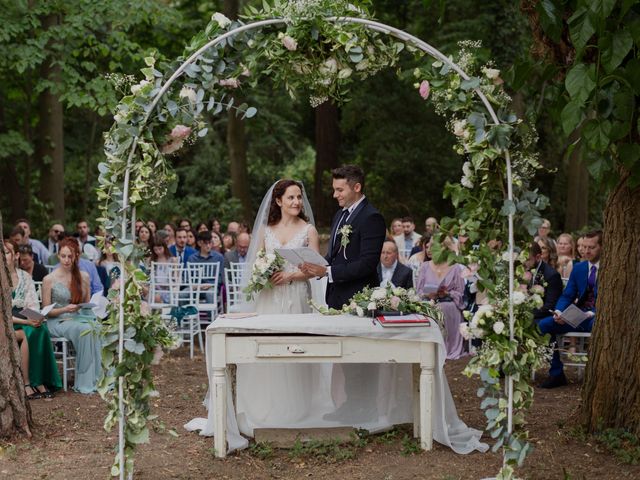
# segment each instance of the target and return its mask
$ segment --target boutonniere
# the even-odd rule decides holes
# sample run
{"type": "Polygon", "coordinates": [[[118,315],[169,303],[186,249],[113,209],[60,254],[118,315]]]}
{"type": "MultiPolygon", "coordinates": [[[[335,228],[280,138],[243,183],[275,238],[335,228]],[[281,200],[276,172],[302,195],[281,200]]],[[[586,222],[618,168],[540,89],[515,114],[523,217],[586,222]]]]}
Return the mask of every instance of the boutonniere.
{"type": "Polygon", "coordinates": [[[345,224],[339,231],[341,238],[340,242],[343,249],[344,258],[347,259],[346,254],[346,248],[350,242],[350,238],[349,237],[352,232],[352,225],[348,224],[345,224]]]}

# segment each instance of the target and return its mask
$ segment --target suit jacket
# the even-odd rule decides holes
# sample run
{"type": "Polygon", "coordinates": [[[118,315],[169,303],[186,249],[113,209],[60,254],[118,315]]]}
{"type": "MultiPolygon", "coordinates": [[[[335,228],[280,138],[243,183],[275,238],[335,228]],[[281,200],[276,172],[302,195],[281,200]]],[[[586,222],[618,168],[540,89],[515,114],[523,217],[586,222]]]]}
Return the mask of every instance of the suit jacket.
{"type": "MultiPolygon", "coordinates": [[[[397,246],[400,253],[404,252],[406,250],[405,241],[405,237],[403,233],[402,235],[394,236],[393,238],[397,246]]],[[[411,237],[412,247],[420,240],[421,236],[421,235],[417,233],[415,232],[416,231],[412,232],[411,237]]]]}
{"type": "Polygon", "coordinates": [[[542,260],[535,276],[532,280],[532,285],[542,285],[545,289],[543,300],[543,306],[538,309],[534,309],[534,319],[540,319],[549,316],[549,311],[554,309],[560,296],[563,291],[563,285],[561,277],[558,271],[542,260]]]}
{"type": "MultiPolygon", "coordinates": [[[[584,300],[588,285],[589,265],[589,261],[583,261],[574,265],[567,284],[556,305],[556,309],[562,311],[569,305],[575,302],[579,302],[577,306],[581,307],[580,303],[584,300]]],[[[597,300],[598,282],[598,278],[597,276],[594,288],[594,296],[597,300]]],[[[593,310],[595,313],[595,306],[593,310]]]]}
{"type": "MultiPolygon", "coordinates": [[[[186,268],[188,258],[192,255],[198,252],[194,249],[192,247],[186,246],[183,252],[182,264],[184,268],[185,266],[186,268]]],[[[169,247],[170,254],[171,253],[175,258],[176,256],[179,260],[180,255],[178,254],[176,245],[175,244],[169,247]]]]}
{"type": "MultiPolygon", "coordinates": [[[[405,265],[402,264],[398,261],[395,269],[392,276],[391,281],[394,286],[403,288],[408,289],[413,288],[413,270],[405,265]]],[[[379,263],[377,268],[378,278],[378,284],[382,283],[382,268],[379,263]]]]}
{"type": "Polygon", "coordinates": [[[334,308],[341,308],[355,294],[367,286],[374,286],[379,283],[376,269],[379,262],[380,256],[386,233],[386,225],[383,217],[365,198],[356,208],[348,218],[346,224],[352,226],[352,231],[349,237],[349,242],[346,248],[342,248],[340,234],[334,239],[336,229],[342,215],[342,210],[338,211],[333,219],[331,239],[326,259],[331,267],[331,280],[327,286],[326,298],[328,306],[334,308]]]}

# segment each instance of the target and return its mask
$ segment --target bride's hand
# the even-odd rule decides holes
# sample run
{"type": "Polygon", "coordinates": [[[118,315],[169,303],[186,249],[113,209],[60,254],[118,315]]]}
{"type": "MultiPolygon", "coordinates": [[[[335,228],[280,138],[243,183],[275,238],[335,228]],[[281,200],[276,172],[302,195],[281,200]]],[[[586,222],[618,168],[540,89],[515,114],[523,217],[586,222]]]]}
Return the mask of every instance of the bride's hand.
{"type": "Polygon", "coordinates": [[[278,271],[271,276],[270,280],[273,285],[281,285],[287,283],[289,280],[289,275],[282,271],[278,271]]]}

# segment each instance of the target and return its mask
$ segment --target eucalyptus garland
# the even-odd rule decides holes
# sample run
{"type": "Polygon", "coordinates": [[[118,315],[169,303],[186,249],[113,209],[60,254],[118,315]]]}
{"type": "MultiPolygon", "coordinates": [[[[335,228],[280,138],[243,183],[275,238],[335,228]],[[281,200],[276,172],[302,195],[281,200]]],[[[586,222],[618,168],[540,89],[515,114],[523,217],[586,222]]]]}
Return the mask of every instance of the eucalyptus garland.
{"type": "MultiPolygon", "coordinates": [[[[294,99],[302,92],[314,107],[329,99],[346,103],[350,85],[385,68],[397,67],[400,54],[411,54],[419,67],[412,71],[421,100],[434,105],[437,112],[446,117],[447,126],[457,139],[456,152],[465,157],[461,182],[448,184],[445,191],[456,207],[456,218],[442,219],[443,235],[467,236],[478,248],[470,253],[464,250],[457,255],[434,246],[435,257],[478,266],[479,287],[488,295],[495,312],[502,312],[509,299],[505,291],[505,273],[487,240],[506,238],[508,214],[514,214],[521,236],[532,234],[540,223],[538,211],[546,206],[546,199],[528,188],[531,178],[540,165],[531,150],[537,141],[535,130],[509,112],[510,97],[505,93],[499,71],[492,65],[479,65],[473,50],[479,45],[466,41],[454,61],[471,77],[465,78],[448,63],[428,57],[413,45],[346,20],[350,17],[370,19],[368,12],[345,1],[314,0],[276,1],[272,7],[265,3],[262,11],[249,7],[248,15],[235,22],[216,12],[207,27],[193,38],[181,56],[170,63],[155,56],[146,57],[142,80],[112,76],[124,94],[114,114],[114,124],[105,137],[105,161],[99,164],[100,221],[108,234],[116,238],[114,248],[129,265],[126,269],[123,306],[126,326],[125,354],[122,362],[118,362],[117,347],[118,310],[116,305],[103,332],[106,343],[102,360],[108,374],[99,387],[110,405],[105,427],[110,429],[118,419],[117,377],[124,377],[126,464],[115,463],[111,474],[132,473],[135,445],[148,439],[149,397],[156,394],[150,372],[151,359],[156,348],[170,348],[175,340],[170,329],[158,315],[151,315],[141,301],[146,275],[133,266],[134,245],[127,233],[131,228],[130,209],[141,203],[159,203],[176,178],[169,161],[172,155],[208,133],[207,118],[231,110],[246,119],[255,116],[257,109],[246,104],[236,105],[234,93],[256,87],[264,75],[283,86],[294,99]],[[509,154],[513,165],[514,202],[506,201],[506,159],[509,154]],[[490,117],[476,92],[481,91],[499,115],[499,123],[490,117]],[[257,21],[265,21],[263,28],[238,30],[257,21]],[[205,49],[214,39],[225,38],[205,49]]],[[[527,453],[521,411],[531,403],[531,393],[527,373],[541,363],[543,340],[528,326],[524,306],[517,309],[515,342],[508,343],[508,336],[488,338],[480,355],[474,359],[468,371],[480,374],[485,385],[483,393],[491,434],[505,451],[507,461],[501,475],[509,479],[512,465],[521,462],[527,453]],[[497,373],[501,370],[516,378],[514,396],[518,413],[514,434],[507,434],[502,417],[504,402],[497,373]]]]}

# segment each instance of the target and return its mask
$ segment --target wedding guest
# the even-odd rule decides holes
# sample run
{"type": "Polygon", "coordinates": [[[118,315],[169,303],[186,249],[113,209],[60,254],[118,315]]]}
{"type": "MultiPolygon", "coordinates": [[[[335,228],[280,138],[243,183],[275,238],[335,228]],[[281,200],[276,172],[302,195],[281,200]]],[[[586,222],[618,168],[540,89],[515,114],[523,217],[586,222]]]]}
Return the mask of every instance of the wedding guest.
{"type": "Polygon", "coordinates": [[[232,233],[237,235],[238,233],[239,223],[235,221],[233,221],[229,223],[227,227],[227,233],[232,233]]]}
{"type": "Polygon", "coordinates": [[[43,265],[35,262],[33,255],[32,246],[29,244],[23,244],[18,247],[20,269],[21,269],[28,273],[34,282],[41,282],[48,273],[47,268],[43,265]]]}
{"type": "Polygon", "coordinates": [[[18,220],[15,225],[23,229],[24,235],[24,242],[30,244],[35,255],[34,259],[38,263],[46,264],[49,256],[49,252],[47,248],[39,240],[31,238],[31,229],[29,221],[23,218],[18,220]]]}
{"type": "MultiPolygon", "coordinates": [[[[432,259],[422,264],[418,277],[416,291],[424,297],[436,301],[444,316],[445,327],[447,334],[445,342],[447,350],[447,359],[457,359],[465,355],[462,336],[459,329],[460,324],[463,320],[462,311],[464,307],[464,298],[465,283],[462,277],[462,269],[459,264],[450,265],[446,262],[437,262],[432,259]]],[[[444,247],[452,251],[454,246],[452,239],[448,238],[443,243],[444,247]]],[[[433,237],[427,245],[427,253],[430,257],[433,243],[433,237]]]]}
{"type": "Polygon", "coordinates": [[[196,227],[196,235],[201,232],[210,230],[207,224],[203,222],[200,222],[196,227]]]}
{"type": "MultiPolygon", "coordinates": [[[[27,345],[21,346],[21,354],[27,347],[28,357],[28,363],[26,367],[26,374],[25,383],[33,390],[31,398],[37,398],[33,394],[36,393],[47,398],[53,397],[52,391],[63,387],[59,376],[47,323],[40,320],[30,320],[18,312],[26,308],[38,311],[40,306],[34,283],[30,276],[23,270],[16,268],[18,258],[16,254],[18,246],[10,241],[4,241],[4,252],[12,282],[12,322],[15,331],[22,331],[27,345]]],[[[27,244],[21,247],[32,247],[27,244]]]]}
{"type": "Polygon", "coordinates": [[[551,226],[550,221],[546,219],[542,219],[542,223],[538,229],[537,232],[537,238],[548,238],[551,231],[551,226]]]}
{"type": "Polygon", "coordinates": [[[250,229],[249,225],[245,222],[240,222],[238,225],[237,234],[244,233],[250,233],[250,229]]]}
{"type": "MultiPolygon", "coordinates": [[[[81,271],[85,272],[89,275],[90,281],[90,292],[92,296],[97,293],[101,293],[104,291],[104,287],[95,263],[89,259],[85,258],[81,255],[78,260],[78,264],[81,271]]],[[[77,238],[73,236],[64,236],[59,243],[59,250],[63,241],[73,241],[79,246],[79,242],[77,238]]],[[[55,262],[50,264],[56,265],[54,271],[60,267],[59,254],[51,257],[55,262]]]]}
{"type": "Polygon", "coordinates": [[[577,252],[578,262],[587,260],[586,259],[585,255],[584,240],[585,236],[584,235],[580,236],[579,236],[576,242],[576,248],[577,252]]]}
{"type": "Polygon", "coordinates": [[[156,288],[161,292],[155,294],[154,303],[169,303],[170,299],[169,285],[169,279],[171,267],[170,264],[176,264],[178,261],[177,257],[173,256],[164,242],[160,241],[152,245],[150,261],[161,264],[155,270],[155,281],[160,285],[156,288]]]}
{"type": "MultiPolygon", "coordinates": [[[[586,260],[575,265],[572,271],[566,286],[556,305],[554,315],[541,319],[538,325],[541,333],[554,335],[559,333],[578,332],[591,332],[595,321],[596,311],[596,302],[598,294],[599,263],[602,247],[602,231],[594,231],[586,234],[583,238],[583,247],[586,260]],[[568,324],[562,319],[561,314],[568,306],[574,304],[589,316],[576,328],[568,324]]],[[[538,386],[545,388],[554,388],[568,384],[563,371],[563,364],[560,358],[559,351],[555,348],[548,379],[538,386]]]]}
{"type": "Polygon", "coordinates": [[[226,251],[222,240],[222,236],[217,232],[213,230],[211,231],[212,237],[212,249],[215,251],[224,255],[226,251]]]}
{"type": "Polygon", "coordinates": [[[25,238],[25,234],[23,228],[18,226],[15,226],[11,231],[9,237],[9,239],[13,242],[18,245],[23,245],[26,243],[25,238]]]}
{"type": "Polygon", "coordinates": [[[406,262],[414,245],[418,242],[421,237],[421,235],[415,232],[415,223],[412,218],[407,216],[402,219],[403,234],[393,238],[397,246],[400,253],[400,258],[403,263],[406,262]]]}
{"type": "Polygon", "coordinates": [[[138,245],[145,249],[149,249],[153,242],[153,239],[151,231],[146,224],[142,224],[138,230],[137,235],[137,241],[138,245]]]}
{"type": "Polygon", "coordinates": [[[179,228],[186,229],[184,230],[188,231],[192,230],[192,224],[190,220],[186,218],[184,218],[180,220],[178,224],[179,228]]]}
{"type": "Polygon", "coordinates": [[[76,224],[77,236],[79,240],[81,248],[87,243],[92,244],[95,248],[96,242],[96,238],[90,235],[89,234],[89,226],[86,220],[81,220],[76,224]]]}
{"type": "Polygon", "coordinates": [[[420,250],[409,258],[407,262],[407,266],[415,270],[419,269],[422,264],[426,261],[432,260],[428,252],[427,254],[429,241],[431,240],[431,234],[426,233],[420,238],[418,246],[420,250]]]}
{"type": "Polygon", "coordinates": [[[572,235],[568,233],[562,233],[557,239],[556,243],[558,258],[558,264],[557,268],[563,279],[568,279],[572,268],[576,258],[576,253],[575,242],[572,235]]]}
{"type": "Polygon", "coordinates": [[[385,287],[389,284],[394,287],[399,287],[407,289],[413,288],[413,270],[398,261],[398,251],[397,246],[393,240],[386,240],[383,245],[377,270],[379,283],[380,286],[385,287]]]}
{"type": "Polygon", "coordinates": [[[193,248],[187,245],[188,233],[184,228],[178,228],[176,232],[176,241],[174,245],[169,247],[170,255],[177,257],[180,264],[186,266],[188,258],[196,252],[193,248]]]}
{"type": "MultiPolygon", "coordinates": [[[[59,240],[60,234],[64,234],[65,231],[63,225],[56,223],[53,224],[49,230],[48,237],[44,243],[50,255],[57,254],[57,245],[59,240]]],[[[46,261],[42,263],[47,263],[46,261]]]]}
{"type": "Polygon", "coordinates": [[[104,238],[105,234],[106,234],[104,229],[99,225],[97,225],[94,229],[93,234],[97,241],[96,242],[96,246],[97,248],[98,241],[99,239],[104,238]]]}
{"type": "Polygon", "coordinates": [[[197,245],[196,234],[197,233],[192,230],[188,230],[187,233],[187,245],[195,250],[197,250],[197,245]]]}
{"type": "Polygon", "coordinates": [[[158,223],[154,220],[148,220],[147,223],[147,227],[148,227],[150,231],[152,236],[155,236],[156,232],[159,230],[158,225],[158,223]]]}
{"type": "Polygon", "coordinates": [[[399,236],[403,234],[402,223],[402,218],[397,217],[393,219],[390,225],[389,232],[390,236],[393,237],[399,236]]]}
{"type": "Polygon", "coordinates": [[[234,250],[236,245],[236,235],[233,233],[225,233],[222,237],[223,245],[224,249],[228,252],[234,250]]]}
{"type": "Polygon", "coordinates": [[[120,261],[117,253],[114,252],[112,248],[112,238],[108,236],[105,240],[103,249],[101,257],[98,263],[98,266],[104,267],[108,276],[110,276],[111,272],[114,268],[118,267],[120,261]]]}
{"type": "Polygon", "coordinates": [[[219,234],[221,234],[221,225],[220,221],[216,218],[211,218],[208,223],[208,229],[215,232],[219,234]]]}
{"type": "Polygon", "coordinates": [[[140,229],[144,224],[144,221],[140,219],[137,219],[135,223],[135,230],[136,236],[137,236],[140,229]]]}
{"type": "Polygon", "coordinates": [[[427,233],[431,236],[438,231],[439,227],[437,219],[434,217],[428,217],[425,221],[425,233],[427,233]]]}
{"type": "Polygon", "coordinates": [[[559,273],[542,259],[542,250],[538,242],[532,242],[529,247],[529,257],[525,263],[525,267],[531,274],[531,278],[527,286],[529,290],[535,285],[539,285],[544,287],[543,304],[540,308],[534,309],[534,320],[539,320],[548,316],[549,311],[553,309],[562,293],[563,287],[562,280],[559,273]]]}
{"type": "Polygon", "coordinates": [[[540,247],[542,251],[542,260],[551,266],[552,268],[557,269],[558,254],[557,253],[555,242],[551,239],[547,237],[539,237],[537,242],[540,247]]]}
{"type": "Polygon", "coordinates": [[[166,233],[166,237],[165,242],[169,248],[174,245],[175,245],[175,240],[176,228],[172,223],[168,223],[163,226],[162,230],[166,233]]]}
{"type": "MultiPolygon", "coordinates": [[[[31,384],[29,376],[29,348],[24,331],[20,330],[14,330],[15,337],[19,348],[21,360],[21,369],[23,381],[25,388],[25,393],[27,400],[33,400],[42,398],[42,396],[31,384]]],[[[10,242],[10,239],[6,240],[10,242]]]]}
{"type": "Polygon", "coordinates": [[[72,343],[76,352],[75,390],[81,393],[93,393],[96,389],[97,381],[102,372],[101,363],[101,355],[102,345],[99,333],[99,325],[93,312],[90,308],[82,308],[81,304],[89,302],[91,295],[89,280],[89,275],[79,269],[80,251],[77,241],[71,238],[66,238],[60,242],[59,256],[60,260],[60,267],[44,278],[42,298],[44,307],[55,302],[56,306],[49,313],[48,325],[52,335],[66,338],[72,343]]]}
{"type": "MultiPolygon", "coordinates": [[[[218,263],[218,274],[217,283],[219,289],[224,281],[224,257],[219,253],[211,249],[212,243],[212,236],[211,232],[206,231],[198,233],[197,240],[198,251],[188,258],[188,263],[218,263]]],[[[202,283],[212,284],[215,280],[212,278],[203,278],[202,283]]],[[[212,297],[207,299],[207,303],[212,303],[212,297]]]]}
{"type": "Polygon", "coordinates": [[[242,233],[238,235],[236,242],[236,248],[232,250],[228,250],[225,254],[225,268],[230,268],[230,263],[244,263],[247,255],[250,243],[250,235],[246,233],[242,233]]]}

